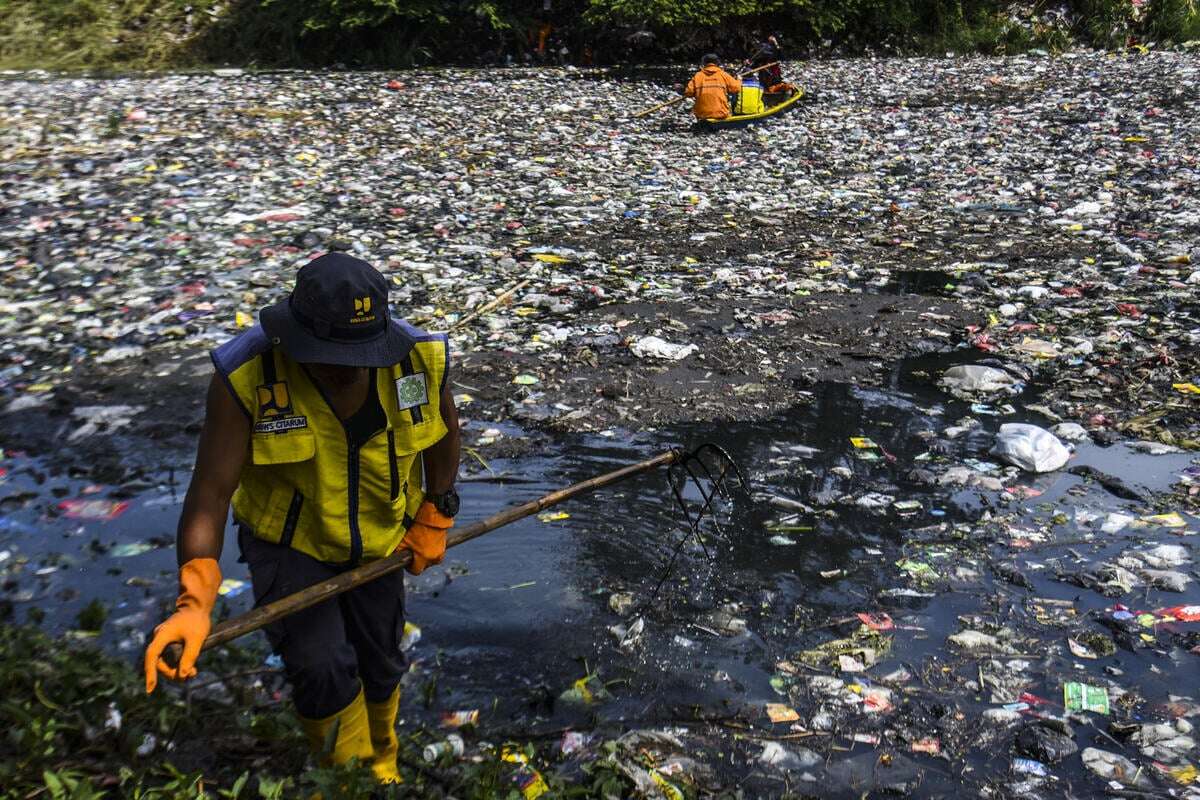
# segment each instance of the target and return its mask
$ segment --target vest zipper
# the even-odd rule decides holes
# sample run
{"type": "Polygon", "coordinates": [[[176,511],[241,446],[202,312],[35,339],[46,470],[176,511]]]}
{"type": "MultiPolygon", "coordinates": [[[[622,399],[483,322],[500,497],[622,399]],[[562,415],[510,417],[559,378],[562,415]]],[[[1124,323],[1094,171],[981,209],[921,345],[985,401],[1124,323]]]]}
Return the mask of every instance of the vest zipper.
{"type": "MultiPolygon", "coordinates": [[[[362,537],[358,519],[359,501],[360,465],[359,455],[360,447],[352,441],[351,433],[345,422],[338,417],[329,398],[315,379],[305,370],[310,382],[324,401],[327,407],[341,425],[346,440],[348,457],[347,469],[348,483],[347,488],[348,500],[348,525],[350,537],[349,564],[356,565],[361,562],[363,550],[362,537]]],[[[376,371],[373,367],[369,374],[369,380],[373,381],[377,380],[376,371]]]]}
{"type": "Polygon", "coordinates": [[[395,435],[394,430],[388,429],[387,434],[388,456],[389,462],[390,484],[390,501],[395,502],[399,495],[399,477],[398,464],[395,453],[395,435]]]}
{"type": "Polygon", "coordinates": [[[346,430],[348,453],[348,503],[350,538],[350,564],[357,564],[361,561],[363,547],[361,533],[359,526],[358,513],[359,500],[358,495],[360,474],[359,457],[359,447],[350,440],[349,431],[346,430]]]}

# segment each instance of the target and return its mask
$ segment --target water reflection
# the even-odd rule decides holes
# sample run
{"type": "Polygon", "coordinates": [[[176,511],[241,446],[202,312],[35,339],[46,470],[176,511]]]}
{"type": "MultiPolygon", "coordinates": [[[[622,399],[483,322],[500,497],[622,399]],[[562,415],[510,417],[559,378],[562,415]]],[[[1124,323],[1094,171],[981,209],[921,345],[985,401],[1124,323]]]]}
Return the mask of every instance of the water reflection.
{"type": "MultiPolygon", "coordinates": [[[[1026,610],[1031,596],[1076,601],[1079,614],[1101,610],[1113,601],[1054,579],[1057,569],[1107,557],[1139,540],[1172,537],[1159,529],[1096,538],[1088,520],[1133,505],[1067,473],[1020,477],[1004,491],[939,484],[929,478],[966,464],[973,474],[998,477],[1001,469],[986,456],[992,433],[1007,417],[943,397],[911,374],[928,365],[919,361],[897,375],[892,392],[834,384],[818,385],[798,408],[769,421],[674,427],[653,434],[570,437],[546,457],[492,462],[493,469],[531,479],[529,483],[464,483],[462,524],[675,445],[713,441],[734,455],[753,482],[754,497],[734,496],[703,529],[705,547],[686,542],[676,567],[646,610],[642,646],[624,653],[607,627],[621,620],[608,609],[613,592],[631,592],[637,605],[646,602],[685,531],[662,472],[570,502],[565,519],[531,517],[452,551],[443,567],[410,581],[409,614],[425,633],[413,656],[440,676],[435,709],[409,708],[413,716],[456,707],[488,709],[489,726],[589,725],[600,719],[636,726],[678,720],[691,707],[716,713],[781,699],[777,662],[857,628],[856,612],[886,613],[901,626],[873,676],[904,666],[915,674],[938,663],[940,685],[919,687],[970,723],[990,704],[961,688],[973,670],[944,645],[963,615],[982,615],[1028,630],[1038,649],[1063,639],[1026,610]],[[590,670],[612,682],[613,700],[580,712],[553,701],[559,692],[590,670]],[[1033,588],[1016,587],[995,573],[997,558],[1017,564],[1033,588]],[[952,439],[943,430],[970,412],[980,427],[952,439]]],[[[20,621],[38,608],[50,630],[73,631],[80,607],[98,597],[112,608],[100,640],[133,656],[174,592],[173,533],[180,495],[168,472],[146,475],[147,488],[134,496],[56,473],[37,460],[10,456],[0,502],[0,567],[6,571],[2,599],[20,621]],[[87,498],[130,503],[109,519],[71,519],[61,502],[87,498]]],[[[1187,454],[1153,457],[1120,446],[1104,449],[1085,444],[1074,460],[1160,491],[1192,462],[1187,454]]],[[[1122,672],[1150,701],[1163,698],[1186,664],[1152,674],[1148,656],[1121,653],[1122,672]]],[[[246,572],[230,546],[222,559],[231,614],[247,608],[246,572]]],[[[1030,690],[1055,697],[1065,660],[1047,659],[1030,690]]],[[[1200,602],[1194,583],[1182,595],[1149,590],[1136,600],[1146,607],[1200,602]]],[[[926,788],[956,780],[933,765],[926,788]]],[[[927,721],[950,747],[955,727],[927,721]]],[[[897,722],[889,718],[849,723],[858,730],[897,722]]],[[[987,768],[984,753],[972,754],[980,769],[1007,769],[1005,763],[987,768]]]]}

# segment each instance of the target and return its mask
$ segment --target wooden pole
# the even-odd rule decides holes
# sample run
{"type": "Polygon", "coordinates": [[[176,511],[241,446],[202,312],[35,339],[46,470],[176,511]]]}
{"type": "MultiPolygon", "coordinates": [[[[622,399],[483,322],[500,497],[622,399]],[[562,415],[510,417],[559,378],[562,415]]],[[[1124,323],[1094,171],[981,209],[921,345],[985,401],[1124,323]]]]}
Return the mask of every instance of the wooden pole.
{"type": "Polygon", "coordinates": [[[500,305],[512,296],[516,292],[524,288],[532,283],[532,279],[526,279],[519,282],[460,319],[451,325],[449,329],[453,330],[463,326],[468,322],[480,316],[489,312],[500,305]]]}
{"type": "Polygon", "coordinates": [[[635,118],[639,118],[645,116],[662,109],[680,103],[687,97],[682,95],[673,99],[657,105],[653,107],[637,113],[632,116],[635,118]]]}
{"type": "Polygon", "coordinates": [[[738,74],[739,78],[747,76],[781,63],[780,61],[774,61],[751,69],[738,74]]]}
{"type": "MultiPolygon", "coordinates": [[[[316,584],[217,625],[203,643],[202,650],[207,650],[234,640],[298,611],[305,609],[407,566],[411,560],[411,551],[399,550],[394,554],[340,574],[333,579],[316,584]]],[[[676,463],[682,455],[679,451],[671,450],[649,459],[575,484],[503,511],[459,529],[452,529],[447,537],[447,548],[456,546],[572,498],[613,484],[659,467],[676,463]]],[[[180,645],[172,644],[167,651],[167,662],[176,664],[181,651],[180,645]]]]}
{"type": "MultiPolygon", "coordinates": [[[[674,105],[686,99],[686,96],[681,96],[632,115],[635,118],[639,118],[666,107],[674,105]]],[[[775,61],[738,74],[739,78],[747,76],[780,63],[779,61],[775,61]]]]}

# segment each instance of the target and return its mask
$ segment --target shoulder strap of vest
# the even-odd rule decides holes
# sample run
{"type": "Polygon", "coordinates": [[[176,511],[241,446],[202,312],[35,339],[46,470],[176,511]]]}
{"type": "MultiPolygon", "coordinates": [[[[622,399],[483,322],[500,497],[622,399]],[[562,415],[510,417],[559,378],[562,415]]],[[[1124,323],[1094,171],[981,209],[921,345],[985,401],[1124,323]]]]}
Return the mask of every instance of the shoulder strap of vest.
{"type": "Polygon", "coordinates": [[[270,349],[271,345],[260,325],[254,327],[229,340],[211,352],[211,358],[217,370],[224,375],[228,376],[263,352],[270,349]]]}
{"type": "Polygon", "coordinates": [[[210,356],[217,374],[245,416],[252,420],[254,416],[251,410],[251,404],[239,392],[232,379],[233,374],[251,363],[263,353],[270,351],[270,343],[261,327],[257,325],[229,340],[211,352],[210,356]]]}
{"type": "MultiPolygon", "coordinates": [[[[414,374],[414,368],[411,351],[400,362],[402,375],[409,376],[414,374]]],[[[409,410],[413,424],[419,424],[423,422],[423,415],[419,405],[411,407],[409,410]]]]}
{"type": "Polygon", "coordinates": [[[270,348],[260,355],[261,368],[263,377],[263,385],[269,386],[277,382],[277,374],[278,374],[274,348],[270,348]]]}
{"type": "MultiPolygon", "coordinates": [[[[443,332],[429,332],[416,327],[404,320],[394,317],[393,321],[400,329],[406,335],[415,343],[420,342],[438,342],[442,344],[444,355],[444,373],[443,382],[447,381],[450,371],[450,347],[448,334],[443,332]]],[[[408,357],[411,362],[411,351],[408,357]]],[[[403,374],[411,374],[407,372],[403,374]]]]}

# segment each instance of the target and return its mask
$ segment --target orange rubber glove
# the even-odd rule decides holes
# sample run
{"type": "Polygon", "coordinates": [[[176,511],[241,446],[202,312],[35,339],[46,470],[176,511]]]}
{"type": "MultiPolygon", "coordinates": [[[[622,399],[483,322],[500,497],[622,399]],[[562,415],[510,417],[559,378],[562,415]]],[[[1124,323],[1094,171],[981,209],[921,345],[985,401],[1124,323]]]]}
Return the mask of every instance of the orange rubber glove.
{"type": "Polygon", "coordinates": [[[185,563],[179,570],[180,593],[176,601],[177,612],[155,628],[155,634],[145,653],[144,665],[147,694],[153,692],[157,684],[157,673],[161,672],[166,677],[173,680],[186,680],[196,675],[195,663],[203,643],[211,630],[211,615],[222,579],[218,561],[210,558],[196,558],[185,563]],[[170,667],[161,656],[166,646],[176,642],[183,642],[183,651],[177,667],[170,667]]]}
{"type": "Polygon", "coordinates": [[[431,502],[424,502],[420,507],[413,523],[409,528],[397,549],[408,549],[412,551],[412,560],[406,570],[413,575],[418,575],[429,566],[442,563],[446,548],[446,533],[454,525],[454,518],[443,515],[431,502]]]}

